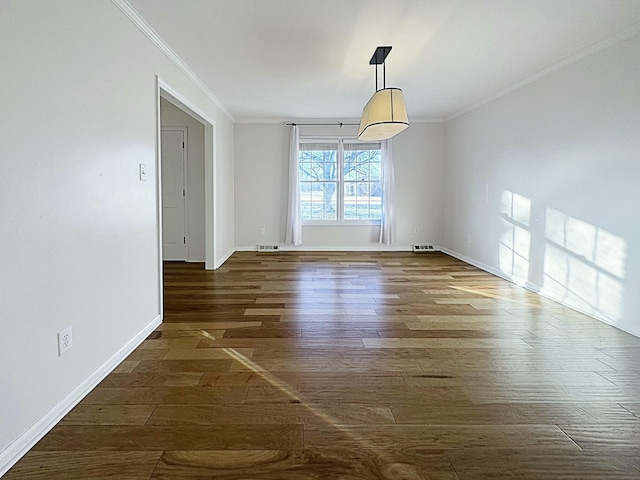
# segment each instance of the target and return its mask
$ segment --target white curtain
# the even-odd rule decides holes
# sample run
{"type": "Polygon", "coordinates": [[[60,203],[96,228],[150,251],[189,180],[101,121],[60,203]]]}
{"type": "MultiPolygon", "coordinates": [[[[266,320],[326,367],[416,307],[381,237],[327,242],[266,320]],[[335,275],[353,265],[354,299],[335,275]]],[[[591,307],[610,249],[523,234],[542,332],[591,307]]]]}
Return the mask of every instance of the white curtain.
{"type": "Polygon", "coordinates": [[[302,219],[300,207],[300,196],[299,173],[298,161],[299,143],[299,126],[293,125],[291,130],[290,139],[289,164],[289,188],[287,217],[286,236],[285,240],[287,245],[295,245],[297,246],[302,244],[302,219]]]}
{"type": "Polygon", "coordinates": [[[389,139],[381,142],[382,181],[382,214],[379,243],[389,245],[395,243],[396,237],[396,229],[394,211],[393,205],[395,184],[394,177],[394,171],[392,153],[392,141],[389,139]]]}

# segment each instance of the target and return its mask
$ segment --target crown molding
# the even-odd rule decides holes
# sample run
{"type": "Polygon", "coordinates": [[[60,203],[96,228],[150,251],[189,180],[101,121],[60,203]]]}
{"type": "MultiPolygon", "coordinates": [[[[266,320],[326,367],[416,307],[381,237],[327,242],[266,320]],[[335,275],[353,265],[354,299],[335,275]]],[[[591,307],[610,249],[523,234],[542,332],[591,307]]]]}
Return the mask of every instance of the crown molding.
{"type": "Polygon", "coordinates": [[[323,123],[335,123],[338,127],[340,123],[347,124],[359,124],[361,118],[344,118],[336,119],[335,117],[331,118],[326,118],[312,117],[308,118],[275,116],[271,117],[252,117],[248,116],[246,117],[241,117],[236,120],[236,123],[241,124],[271,124],[294,123],[304,124],[323,123]]]}
{"type": "Polygon", "coordinates": [[[410,125],[413,124],[441,124],[446,122],[446,119],[444,117],[440,118],[434,117],[436,118],[411,118],[409,119],[410,125]]]}
{"type": "MultiPolygon", "coordinates": [[[[338,120],[331,118],[309,118],[305,119],[297,118],[273,117],[242,117],[235,120],[235,124],[270,124],[297,123],[301,124],[324,123],[335,123],[337,127],[341,122],[345,124],[359,124],[361,118],[350,118],[338,120]]],[[[411,117],[409,120],[410,124],[441,124],[445,122],[445,118],[415,118],[411,117]]]]}
{"type": "Polygon", "coordinates": [[[235,120],[235,124],[276,124],[291,123],[290,120],[283,117],[240,117],[235,120]]]}
{"type": "Polygon", "coordinates": [[[169,46],[160,36],[141,16],[126,0],[110,0],[121,12],[126,17],[188,78],[233,122],[235,122],[234,116],[224,105],[208,88],[202,81],[187,65],[169,46]]]}
{"type": "Polygon", "coordinates": [[[461,109],[446,117],[443,121],[448,122],[508,94],[545,77],[568,66],[578,62],[583,59],[593,55],[640,33],[640,21],[607,38],[582,50],[576,54],[517,82],[461,109]]]}

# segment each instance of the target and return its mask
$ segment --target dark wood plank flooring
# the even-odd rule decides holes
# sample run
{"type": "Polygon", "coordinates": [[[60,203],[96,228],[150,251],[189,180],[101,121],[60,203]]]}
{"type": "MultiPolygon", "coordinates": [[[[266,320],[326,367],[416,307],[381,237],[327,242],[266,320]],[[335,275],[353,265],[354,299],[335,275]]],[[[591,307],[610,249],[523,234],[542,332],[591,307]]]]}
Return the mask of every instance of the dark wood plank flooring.
{"type": "Polygon", "coordinates": [[[201,264],[167,263],[165,267],[165,323],[155,332],[6,474],[6,479],[399,479],[466,480],[501,479],[640,479],[640,340],[440,253],[285,253],[275,254],[236,253],[217,272],[204,271],[201,264]]]}

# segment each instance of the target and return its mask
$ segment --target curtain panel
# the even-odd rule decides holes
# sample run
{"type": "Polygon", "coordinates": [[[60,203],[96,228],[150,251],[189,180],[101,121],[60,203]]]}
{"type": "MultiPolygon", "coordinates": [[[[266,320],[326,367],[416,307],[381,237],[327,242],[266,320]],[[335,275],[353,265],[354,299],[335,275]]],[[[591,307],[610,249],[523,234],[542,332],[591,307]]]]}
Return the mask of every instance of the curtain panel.
{"type": "Polygon", "coordinates": [[[392,245],[396,240],[396,228],[394,210],[393,206],[395,189],[394,170],[392,152],[392,139],[381,141],[382,178],[382,213],[379,243],[386,245],[392,245]]]}
{"type": "Polygon", "coordinates": [[[285,244],[297,246],[302,245],[302,218],[300,204],[300,189],[298,159],[299,149],[299,126],[293,125],[291,130],[290,139],[289,162],[289,187],[285,244]]]}

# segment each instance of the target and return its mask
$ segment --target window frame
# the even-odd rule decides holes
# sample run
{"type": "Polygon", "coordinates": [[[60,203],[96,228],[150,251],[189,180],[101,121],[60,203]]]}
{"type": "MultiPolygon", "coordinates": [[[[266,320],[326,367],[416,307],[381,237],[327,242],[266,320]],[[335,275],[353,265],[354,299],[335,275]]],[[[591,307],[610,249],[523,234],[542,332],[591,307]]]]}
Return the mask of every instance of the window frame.
{"type": "MultiPolygon", "coordinates": [[[[345,180],[344,175],[344,166],[345,160],[343,143],[355,144],[362,143],[377,143],[380,147],[381,162],[380,189],[382,190],[383,186],[382,177],[382,146],[380,142],[359,142],[355,136],[344,136],[335,135],[329,136],[318,136],[306,135],[299,138],[299,151],[301,145],[305,143],[335,143],[337,146],[336,191],[336,220],[321,220],[303,219],[301,223],[305,226],[380,226],[382,219],[344,219],[344,196],[345,184],[352,181],[345,180]]],[[[299,179],[298,182],[299,186],[302,184],[303,180],[299,179]]],[[[302,203],[302,196],[300,200],[302,203]]]]}

